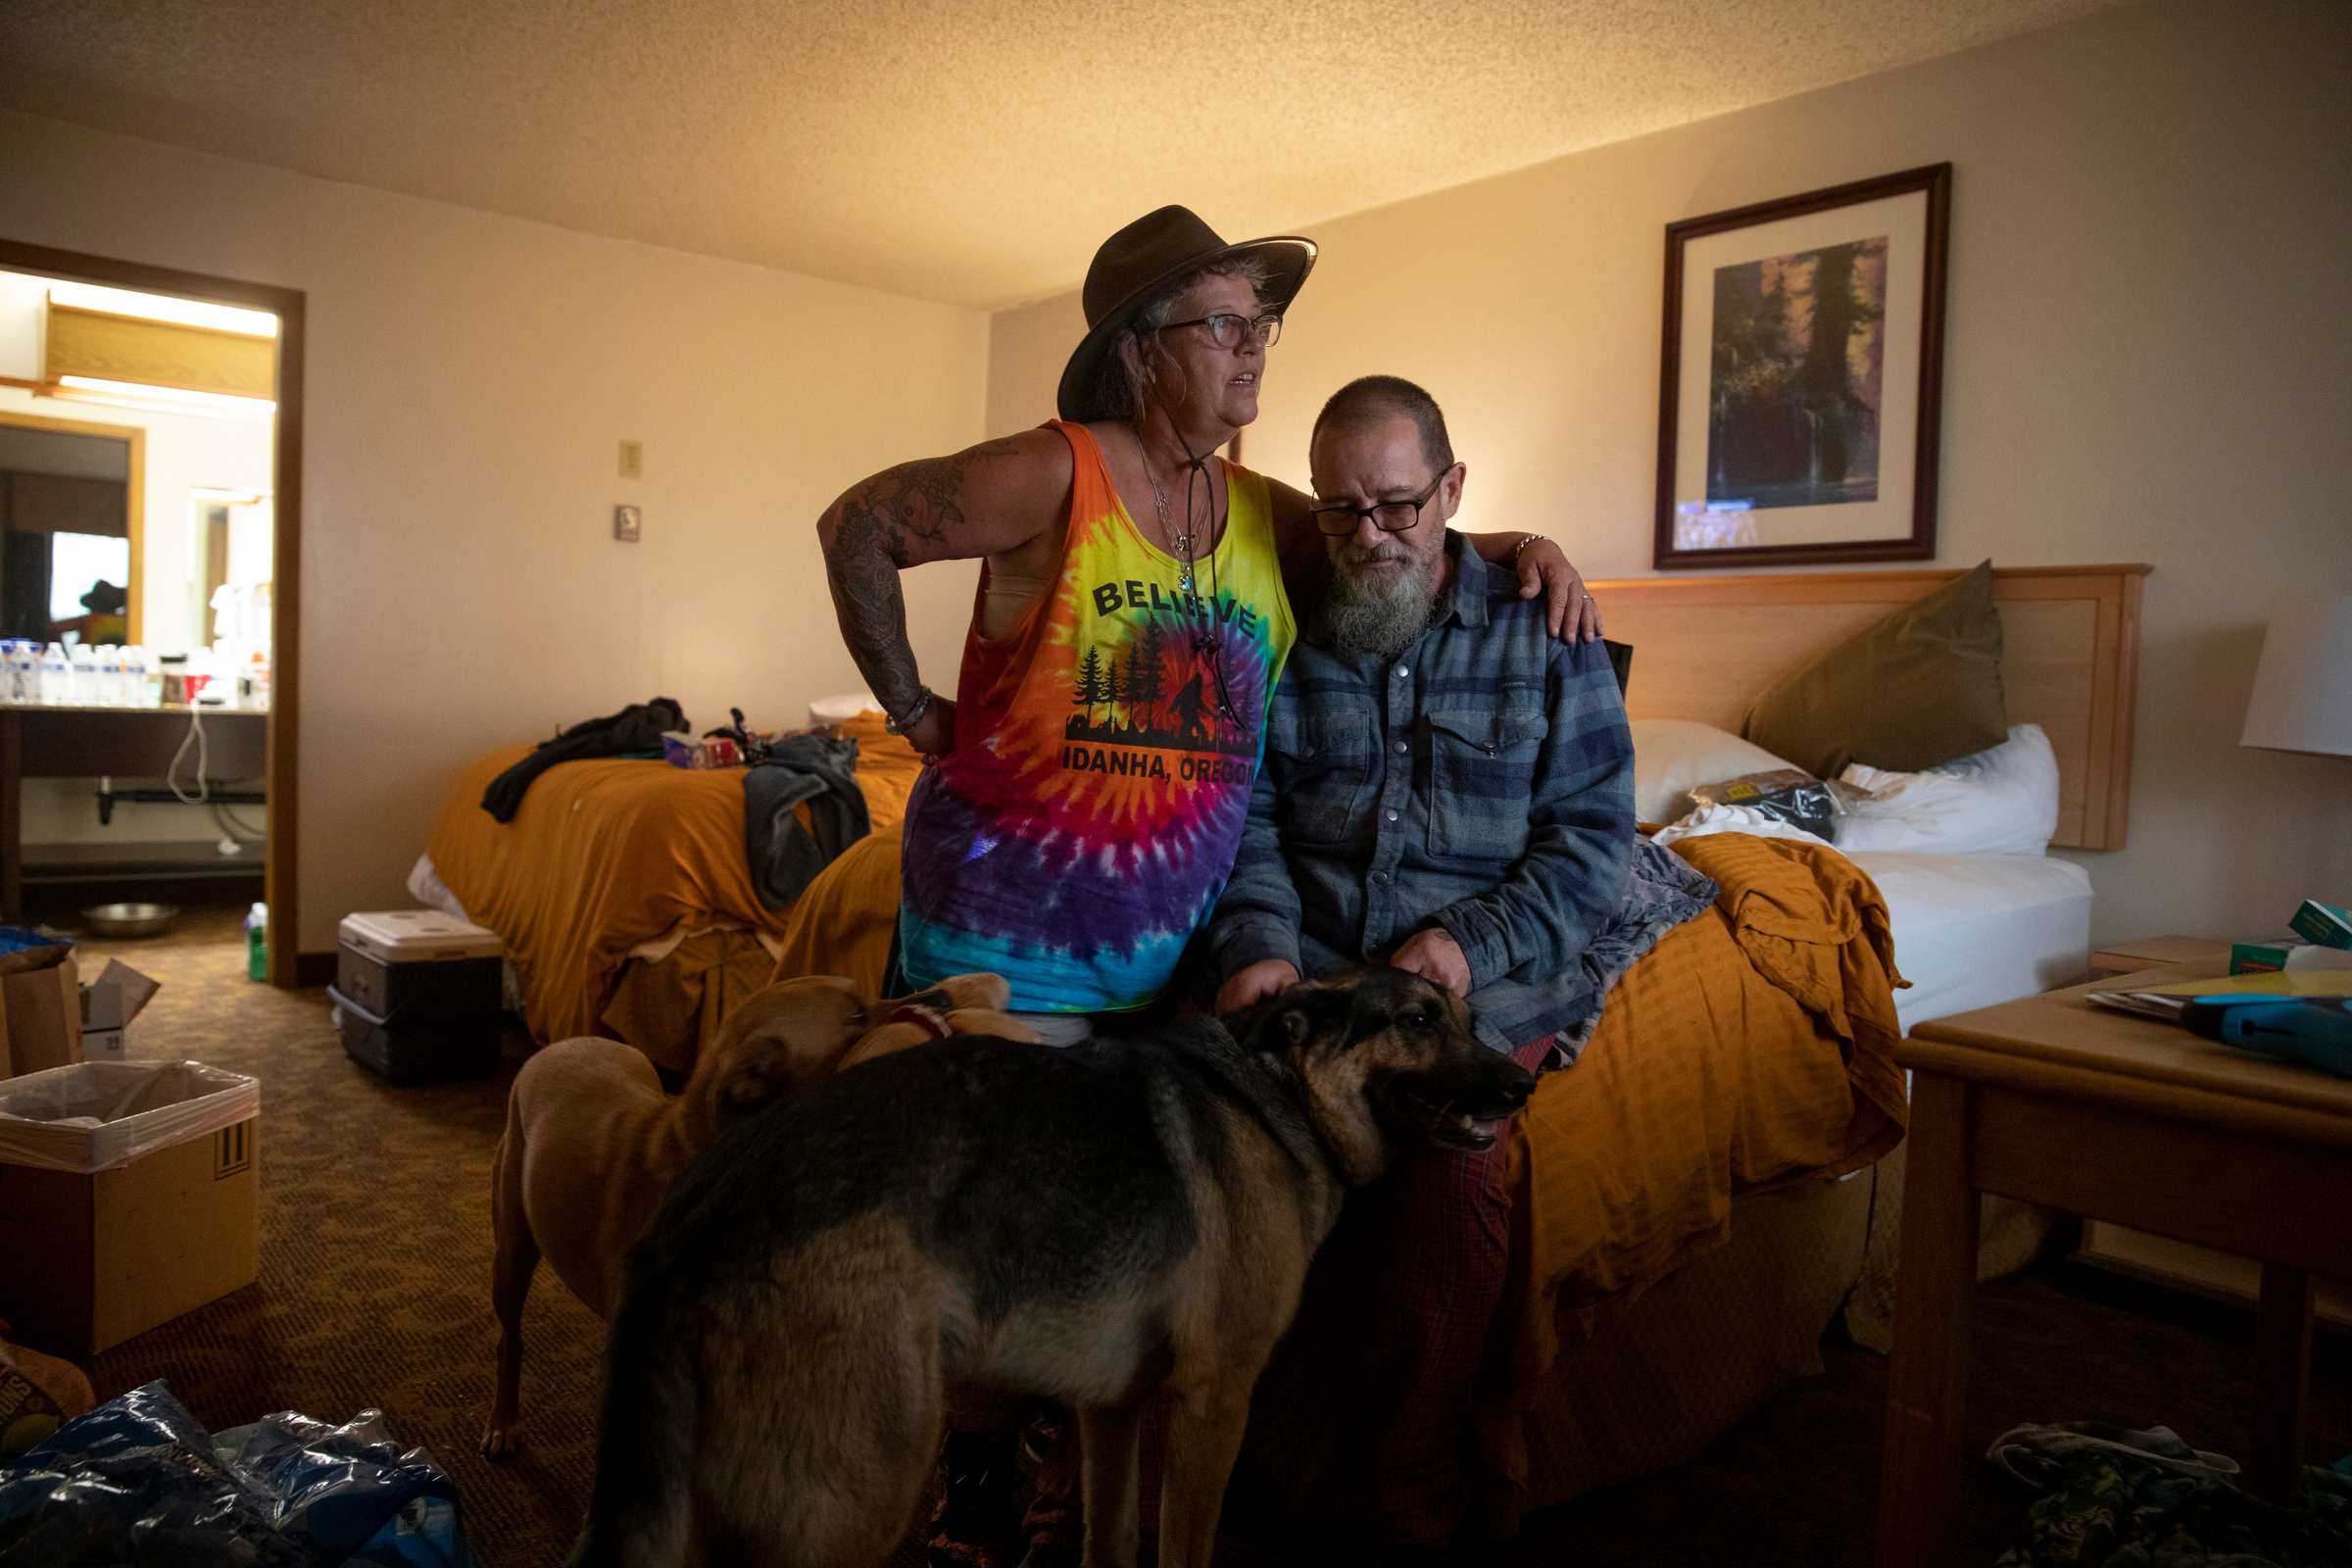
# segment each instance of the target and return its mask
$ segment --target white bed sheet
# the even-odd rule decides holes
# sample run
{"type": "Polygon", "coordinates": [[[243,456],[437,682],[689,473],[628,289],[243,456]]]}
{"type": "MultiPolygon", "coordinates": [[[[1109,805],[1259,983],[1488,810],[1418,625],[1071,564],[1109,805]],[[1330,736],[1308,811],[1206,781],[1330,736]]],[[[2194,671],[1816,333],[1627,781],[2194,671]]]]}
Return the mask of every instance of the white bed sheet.
{"type": "Polygon", "coordinates": [[[2078,980],[2086,972],[2092,889],[2086,871],[2074,861],[2034,855],[1942,855],[1915,852],[1857,852],[1849,858],[1875,880],[1889,908],[1899,971],[1912,987],[1895,993],[1898,1017],[1906,1033],[1921,1021],[2033,995],[2078,980]]]}

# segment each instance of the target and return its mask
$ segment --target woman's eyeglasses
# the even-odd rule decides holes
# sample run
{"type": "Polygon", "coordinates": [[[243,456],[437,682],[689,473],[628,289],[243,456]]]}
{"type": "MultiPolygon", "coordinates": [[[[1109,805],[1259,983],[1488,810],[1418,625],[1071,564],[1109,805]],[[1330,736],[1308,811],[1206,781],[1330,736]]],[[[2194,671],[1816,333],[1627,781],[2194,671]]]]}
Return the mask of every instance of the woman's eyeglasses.
{"type": "Polygon", "coordinates": [[[1232,314],[1220,314],[1184,321],[1168,323],[1162,330],[1172,330],[1180,327],[1200,326],[1206,330],[1212,342],[1219,348],[1231,348],[1244,341],[1245,334],[1253,333],[1269,348],[1279,340],[1283,318],[1276,314],[1268,314],[1253,318],[1232,314]]]}
{"type": "Polygon", "coordinates": [[[1417,525],[1422,509],[1432,500],[1446,476],[1442,472],[1417,500],[1379,503],[1370,507],[1330,504],[1317,506],[1310,514],[1322,534],[1334,537],[1345,537],[1356,533],[1362,518],[1370,517],[1379,530],[1391,533],[1406,532],[1417,525]]]}

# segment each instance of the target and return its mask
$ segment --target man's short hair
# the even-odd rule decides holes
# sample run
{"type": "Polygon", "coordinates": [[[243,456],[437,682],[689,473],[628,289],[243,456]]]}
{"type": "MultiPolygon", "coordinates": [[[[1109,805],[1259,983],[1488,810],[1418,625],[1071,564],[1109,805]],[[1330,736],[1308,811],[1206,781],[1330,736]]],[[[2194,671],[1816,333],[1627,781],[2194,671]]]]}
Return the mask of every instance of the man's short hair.
{"type": "Polygon", "coordinates": [[[1423,453],[1433,474],[1445,473],[1455,462],[1442,410],[1432,396],[1419,385],[1394,375],[1368,375],[1348,383],[1326,402],[1310,433],[1310,450],[1328,425],[1342,431],[1359,431],[1401,416],[1412,419],[1418,429],[1423,453]]]}

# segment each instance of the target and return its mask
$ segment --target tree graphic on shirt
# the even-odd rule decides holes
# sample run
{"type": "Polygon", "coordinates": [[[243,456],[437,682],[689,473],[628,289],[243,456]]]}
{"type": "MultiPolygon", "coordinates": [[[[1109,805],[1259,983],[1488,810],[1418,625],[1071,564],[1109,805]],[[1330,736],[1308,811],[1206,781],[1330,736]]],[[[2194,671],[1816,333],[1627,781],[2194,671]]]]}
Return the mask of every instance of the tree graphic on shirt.
{"type": "Polygon", "coordinates": [[[1099,646],[1090,645],[1079,669],[1077,684],[1073,692],[1073,703],[1086,707],[1088,727],[1093,725],[1095,707],[1108,701],[1109,694],[1099,646]]]}

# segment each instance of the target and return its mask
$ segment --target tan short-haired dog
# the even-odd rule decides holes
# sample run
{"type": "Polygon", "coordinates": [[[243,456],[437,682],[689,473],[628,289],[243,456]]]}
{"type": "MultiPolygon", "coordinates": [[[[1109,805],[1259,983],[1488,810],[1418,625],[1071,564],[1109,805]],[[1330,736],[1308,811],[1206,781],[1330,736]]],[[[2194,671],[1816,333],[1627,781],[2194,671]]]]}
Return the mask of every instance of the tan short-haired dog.
{"type": "Polygon", "coordinates": [[[581,1301],[608,1319],[618,1303],[630,1248],[674,1178],[725,1125],[775,1100],[825,1080],[868,1032],[867,1003],[845,978],[817,977],[775,983],[744,1001],[697,1061],[682,1094],[665,1097],[651,1061],[632,1046],[607,1039],[579,1038],[552,1044],[534,1054],[514,1079],[493,1175],[493,1305],[500,1327],[494,1406],[479,1447],[493,1459],[513,1453],[518,1409],[524,1302],[541,1255],[581,1301]]]}
{"type": "Polygon", "coordinates": [[[1009,982],[992,972],[954,976],[927,990],[873,1008],[879,1022],[846,1054],[839,1064],[842,1069],[951,1034],[985,1036],[1033,1043],[1041,1038],[1033,1028],[1002,1010],[1009,998],[1009,982]]]}

